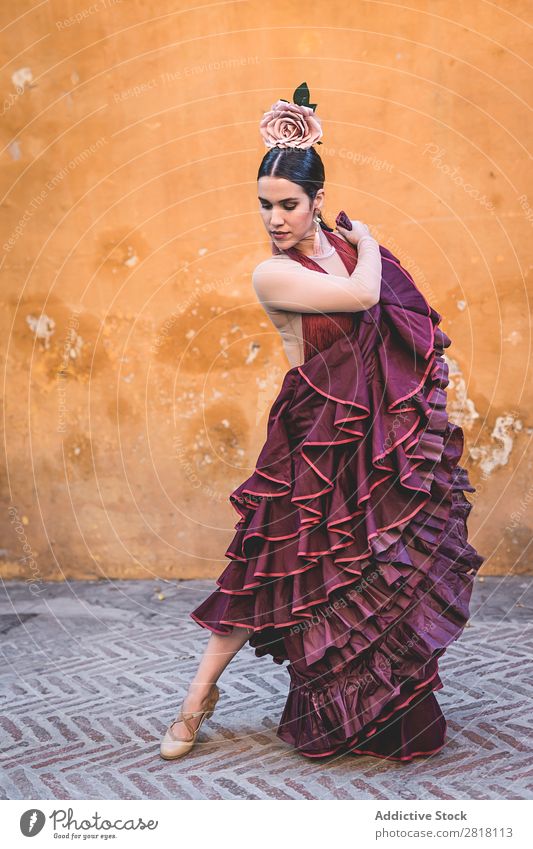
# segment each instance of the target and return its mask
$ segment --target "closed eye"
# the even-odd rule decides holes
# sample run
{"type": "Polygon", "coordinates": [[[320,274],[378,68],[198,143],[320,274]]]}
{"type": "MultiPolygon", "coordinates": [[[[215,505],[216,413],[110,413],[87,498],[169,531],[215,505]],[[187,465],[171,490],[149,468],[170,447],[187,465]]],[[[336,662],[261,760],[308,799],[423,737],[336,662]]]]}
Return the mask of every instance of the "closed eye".
{"type": "MultiPolygon", "coordinates": [[[[297,205],[298,204],[282,204],[283,209],[290,211],[295,209],[297,205]]],[[[261,202],[261,207],[264,209],[271,209],[273,205],[263,202],[261,202]]]]}

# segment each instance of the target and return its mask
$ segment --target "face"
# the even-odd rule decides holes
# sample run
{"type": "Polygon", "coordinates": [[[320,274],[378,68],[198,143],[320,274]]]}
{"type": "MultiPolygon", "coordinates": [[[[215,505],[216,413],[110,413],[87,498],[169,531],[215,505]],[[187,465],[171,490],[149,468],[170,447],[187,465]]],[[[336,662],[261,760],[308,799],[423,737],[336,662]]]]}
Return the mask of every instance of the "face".
{"type": "Polygon", "coordinates": [[[258,181],[258,195],[261,215],[265,228],[277,247],[283,250],[295,246],[304,238],[313,238],[315,226],[313,216],[323,206],[324,190],[320,189],[313,200],[305,193],[302,187],[284,178],[272,176],[263,176],[258,181]]]}

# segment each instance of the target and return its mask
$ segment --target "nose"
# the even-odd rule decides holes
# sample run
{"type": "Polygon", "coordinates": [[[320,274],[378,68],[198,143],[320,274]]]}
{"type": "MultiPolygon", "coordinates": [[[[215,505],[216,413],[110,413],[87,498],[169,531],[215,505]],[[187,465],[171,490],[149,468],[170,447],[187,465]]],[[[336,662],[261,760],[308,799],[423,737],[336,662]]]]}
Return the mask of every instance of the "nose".
{"type": "Polygon", "coordinates": [[[276,210],[275,207],[272,211],[270,222],[271,229],[281,229],[284,223],[284,220],[280,210],[276,210]]]}

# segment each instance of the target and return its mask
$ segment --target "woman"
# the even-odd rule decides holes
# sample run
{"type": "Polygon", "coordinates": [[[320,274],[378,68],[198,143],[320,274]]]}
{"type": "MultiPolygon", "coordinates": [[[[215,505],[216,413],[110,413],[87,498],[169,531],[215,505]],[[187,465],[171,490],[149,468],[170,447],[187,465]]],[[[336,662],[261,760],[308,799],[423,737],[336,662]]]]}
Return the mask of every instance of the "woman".
{"type": "Polygon", "coordinates": [[[281,99],[264,115],[260,128],[268,149],[258,172],[258,194],[263,222],[272,240],[273,256],[256,267],[252,280],[258,299],[279,331],[291,366],[269,413],[267,437],[253,474],[229,496],[240,517],[227,555],[231,561],[218,580],[218,588],[189,615],[212,633],[180,713],[161,740],[161,756],[171,760],[192,750],[201,723],[212,714],[220,693],[215,682],[235,654],[248,640],[258,657],[269,654],[277,664],[289,660],[290,688],[277,735],[309,758],[346,752],[405,761],[439,751],[445,743],[446,722],[433,692],[443,687],[438,672],[438,659],[467,623],[473,579],[484,559],[467,542],[466,518],[472,508],[463,491],[475,491],[459,461],[463,448],[463,430],[447,420],[446,405],[447,366],[442,355],[451,340],[437,327],[442,317],[429,306],[400,262],[371,236],[368,226],[339,212],[335,234],[322,218],[324,168],[314,147],[323,134],[305,83],[295,91],[293,104],[281,99]]]}

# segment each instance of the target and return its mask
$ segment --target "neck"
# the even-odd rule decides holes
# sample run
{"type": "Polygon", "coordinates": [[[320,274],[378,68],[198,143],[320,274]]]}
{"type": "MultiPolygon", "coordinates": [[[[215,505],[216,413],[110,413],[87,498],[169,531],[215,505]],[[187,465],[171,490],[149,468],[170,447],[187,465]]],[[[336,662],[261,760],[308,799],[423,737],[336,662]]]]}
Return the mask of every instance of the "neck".
{"type": "MultiPolygon", "coordinates": [[[[333,249],[334,253],[336,251],[345,265],[350,275],[352,273],[357,262],[358,252],[356,247],[347,241],[344,237],[329,231],[324,231],[323,237],[333,249]]],[[[307,255],[293,247],[282,250],[278,249],[272,241],[273,254],[279,253],[284,254],[310,268],[316,270],[325,271],[315,260],[312,255],[307,255]]]]}
{"type": "MultiPolygon", "coordinates": [[[[314,228],[314,224],[311,233],[305,236],[292,247],[307,256],[311,256],[315,254],[314,245],[315,226],[314,228]]],[[[320,237],[320,241],[323,251],[330,247],[324,235],[321,227],[319,227],[320,237]]]]}

